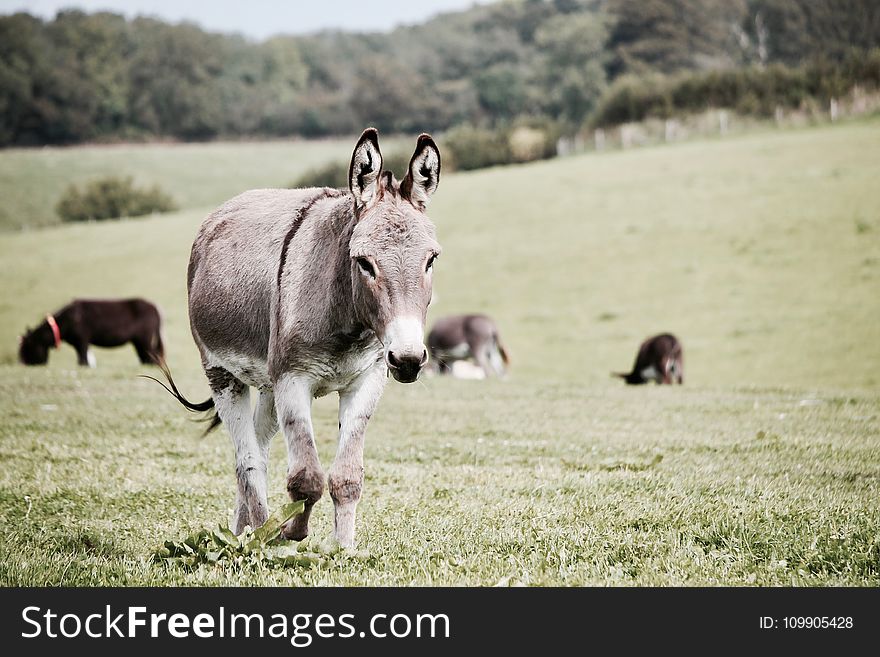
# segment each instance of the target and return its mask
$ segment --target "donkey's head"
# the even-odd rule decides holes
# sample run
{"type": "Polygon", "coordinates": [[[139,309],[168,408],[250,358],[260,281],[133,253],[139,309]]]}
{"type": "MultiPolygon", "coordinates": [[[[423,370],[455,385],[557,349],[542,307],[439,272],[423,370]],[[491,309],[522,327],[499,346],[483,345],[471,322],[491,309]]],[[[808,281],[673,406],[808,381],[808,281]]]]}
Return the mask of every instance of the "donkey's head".
{"type": "Polygon", "coordinates": [[[384,357],[389,370],[397,381],[408,383],[415,381],[429,357],[423,340],[426,314],[432,295],[433,262],[440,252],[433,225],[424,211],[439,182],[440,153],[432,138],[425,133],[420,136],[403,181],[397,182],[390,171],[383,172],[377,130],[370,128],[363,133],[354,150],[349,171],[349,185],[354,198],[356,223],[349,246],[354,299],[359,320],[374,331],[384,346],[384,357]]]}
{"type": "Polygon", "coordinates": [[[26,329],[25,333],[20,337],[19,344],[19,359],[22,364],[29,365],[43,365],[47,363],[48,359],[49,348],[53,339],[51,329],[47,326],[41,326],[34,329],[26,329]]]}

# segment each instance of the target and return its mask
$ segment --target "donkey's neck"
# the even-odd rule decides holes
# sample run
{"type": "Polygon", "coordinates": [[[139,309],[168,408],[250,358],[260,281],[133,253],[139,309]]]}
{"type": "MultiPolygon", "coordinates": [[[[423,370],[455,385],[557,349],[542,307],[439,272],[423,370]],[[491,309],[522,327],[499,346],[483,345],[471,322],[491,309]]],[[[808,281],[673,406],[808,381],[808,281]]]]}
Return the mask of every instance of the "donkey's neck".
{"type": "Polygon", "coordinates": [[[281,372],[294,370],[309,372],[315,379],[333,382],[328,389],[335,389],[333,385],[345,385],[352,375],[371,365],[380,353],[378,340],[359,319],[352,277],[352,264],[349,245],[356,222],[350,197],[319,205],[305,218],[289,248],[279,280],[275,339],[272,343],[270,358],[270,375],[277,377],[281,372]]]}
{"type": "Polygon", "coordinates": [[[306,217],[284,256],[284,269],[279,275],[279,327],[291,338],[307,344],[322,343],[335,336],[359,333],[364,329],[358,320],[354,302],[349,245],[356,221],[350,197],[329,197],[335,201],[318,206],[306,217]]]}

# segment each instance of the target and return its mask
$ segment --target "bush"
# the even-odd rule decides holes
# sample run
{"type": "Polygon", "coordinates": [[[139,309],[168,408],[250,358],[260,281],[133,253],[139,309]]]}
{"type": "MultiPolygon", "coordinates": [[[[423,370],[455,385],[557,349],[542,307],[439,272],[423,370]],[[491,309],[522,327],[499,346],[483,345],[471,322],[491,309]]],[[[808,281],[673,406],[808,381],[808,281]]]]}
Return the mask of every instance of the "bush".
{"type": "MultiPolygon", "coordinates": [[[[522,119],[508,127],[496,130],[480,128],[467,124],[462,124],[448,131],[440,141],[440,147],[443,172],[478,169],[498,165],[526,162],[554,157],[556,153],[556,142],[559,136],[559,128],[555,122],[543,118],[522,119]]],[[[348,188],[347,181],[349,162],[335,161],[316,167],[306,172],[288,186],[292,188],[323,187],[348,188]]],[[[404,151],[394,151],[383,155],[383,169],[392,171],[398,180],[402,180],[406,174],[412,154],[404,151]]]]}
{"type": "Polygon", "coordinates": [[[290,188],[329,187],[334,188],[348,188],[348,183],[347,179],[349,163],[334,161],[311,169],[307,171],[289,185],[290,188]]]}
{"type": "Polygon", "coordinates": [[[601,100],[590,122],[593,127],[604,127],[653,118],[664,119],[683,112],[700,112],[712,108],[732,108],[743,114],[771,116],[776,107],[796,108],[810,102],[825,104],[833,97],[843,96],[857,85],[871,90],[880,88],[880,48],[867,53],[853,52],[843,63],[816,60],[800,68],[791,68],[776,63],[765,68],[746,68],[683,74],[671,77],[653,76],[642,77],[624,76],[618,78],[601,100]]]}
{"type": "Polygon", "coordinates": [[[70,185],[56,206],[56,211],[63,221],[94,221],[123,217],[130,217],[176,210],[177,206],[169,195],[161,191],[157,185],[147,189],[139,189],[134,187],[132,178],[109,177],[88,183],[82,191],[74,185],[70,185]]]}
{"type": "Polygon", "coordinates": [[[460,125],[447,132],[442,141],[441,152],[448,154],[447,159],[452,161],[453,169],[470,170],[488,167],[500,164],[510,163],[512,159],[507,135],[502,132],[479,128],[469,125],[460,125]]]}
{"type": "Polygon", "coordinates": [[[508,142],[510,146],[513,162],[526,162],[552,158],[557,155],[557,143],[563,132],[561,125],[551,119],[543,117],[522,118],[515,122],[508,133],[508,142]]]}
{"type": "MultiPolygon", "coordinates": [[[[350,161],[333,161],[307,171],[288,186],[292,188],[326,187],[347,189],[349,184],[347,179],[350,161]]],[[[391,170],[398,180],[402,180],[406,173],[410,161],[411,155],[401,152],[392,152],[383,156],[383,170],[391,170]]]]}
{"type": "MultiPolygon", "coordinates": [[[[388,154],[383,154],[383,169],[392,171],[395,176],[398,180],[402,180],[406,175],[412,155],[412,152],[399,151],[388,154]]],[[[347,174],[347,166],[346,171],[347,174]]]]}

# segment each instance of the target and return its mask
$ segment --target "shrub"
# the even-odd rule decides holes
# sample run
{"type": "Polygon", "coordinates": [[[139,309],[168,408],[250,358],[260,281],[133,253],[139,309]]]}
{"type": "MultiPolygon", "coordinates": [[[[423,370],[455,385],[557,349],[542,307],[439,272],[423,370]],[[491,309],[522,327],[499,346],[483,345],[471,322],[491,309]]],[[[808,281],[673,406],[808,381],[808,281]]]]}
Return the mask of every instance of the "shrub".
{"type": "Polygon", "coordinates": [[[526,162],[541,159],[543,155],[545,147],[545,136],[544,132],[538,129],[525,126],[520,126],[511,131],[509,138],[509,146],[512,160],[516,162],[526,162]]]}
{"type": "Polygon", "coordinates": [[[156,186],[146,189],[139,189],[134,186],[132,178],[108,177],[88,183],[82,191],[74,185],[70,185],[57,204],[56,211],[63,221],[94,221],[123,217],[130,217],[176,210],[177,206],[171,197],[156,186]]]}
{"type": "MultiPolygon", "coordinates": [[[[554,157],[556,153],[556,142],[559,136],[559,126],[551,120],[542,118],[521,119],[509,127],[493,130],[462,124],[448,131],[440,141],[440,147],[443,171],[470,170],[499,165],[525,162],[554,157]]],[[[306,172],[290,184],[290,188],[323,187],[348,188],[348,161],[334,161],[314,168],[306,172]]],[[[383,169],[392,171],[398,180],[402,180],[406,174],[412,154],[405,151],[394,151],[383,155],[383,169]]]]}
{"type": "Polygon", "coordinates": [[[383,169],[392,171],[395,176],[398,180],[402,180],[405,176],[407,172],[412,155],[412,152],[398,151],[393,151],[389,154],[383,154],[383,169]]]}
{"type": "Polygon", "coordinates": [[[471,170],[512,162],[509,142],[506,133],[479,128],[469,125],[460,125],[447,132],[443,139],[440,153],[446,153],[454,168],[462,170],[471,170]]]}
{"type": "Polygon", "coordinates": [[[347,179],[349,163],[345,162],[333,161],[311,169],[307,171],[289,185],[292,188],[328,187],[335,188],[348,188],[348,183],[347,179]]]}
{"type": "Polygon", "coordinates": [[[508,142],[510,146],[513,162],[525,162],[553,158],[557,153],[557,143],[562,134],[562,126],[551,119],[543,117],[533,117],[518,119],[508,132],[508,142]]]}
{"type": "MultiPolygon", "coordinates": [[[[326,187],[347,189],[349,184],[347,179],[350,161],[332,161],[314,168],[307,171],[289,185],[290,188],[326,187]]],[[[388,154],[383,154],[383,170],[391,170],[398,180],[402,180],[405,175],[412,155],[393,151],[388,154]]]]}
{"type": "Polygon", "coordinates": [[[744,114],[771,116],[776,107],[796,108],[810,102],[826,104],[830,98],[842,96],[856,86],[872,89],[880,88],[880,48],[867,53],[854,52],[842,62],[816,60],[800,68],[790,68],[780,64],[773,64],[764,68],[748,68],[689,73],[671,77],[653,76],[640,77],[624,76],[617,79],[601,100],[591,120],[592,127],[604,127],[653,118],[663,119],[682,112],[699,112],[712,108],[732,108],[744,114]]]}

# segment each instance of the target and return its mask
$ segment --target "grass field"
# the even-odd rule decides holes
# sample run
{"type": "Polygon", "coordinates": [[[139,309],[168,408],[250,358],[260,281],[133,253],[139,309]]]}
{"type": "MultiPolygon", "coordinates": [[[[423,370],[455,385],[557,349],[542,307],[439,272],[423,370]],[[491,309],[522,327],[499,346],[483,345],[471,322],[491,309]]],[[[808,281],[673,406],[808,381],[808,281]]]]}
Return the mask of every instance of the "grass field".
{"type": "MultiPolygon", "coordinates": [[[[185,318],[185,270],[191,239],[208,206],[155,218],[0,234],[0,518],[0,584],[405,584],[879,585],[880,579],[880,216],[880,119],[847,124],[588,156],[444,177],[431,210],[445,252],[437,264],[433,315],[483,309],[497,318],[514,363],[505,381],[476,382],[430,379],[409,387],[391,383],[368,430],[357,553],[336,555],[322,568],[203,567],[191,573],[152,564],[148,557],[163,541],[227,519],[235,492],[231,447],[222,431],[200,440],[199,430],[159,387],[135,376],[143,371],[130,350],[97,350],[98,370],[77,370],[73,351],[65,345],[46,368],[23,368],[15,363],[16,341],[24,326],[76,296],[142,295],[157,301],[164,311],[169,362],[191,398],[208,394],[185,318]],[[641,338],[664,329],[678,333],[685,346],[686,386],[626,388],[607,373],[629,368],[641,338]]],[[[4,195],[40,188],[41,152],[26,153],[33,167],[15,169],[16,151],[0,153],[4,195]]],[[[315,424],[322,461],[328,467],[334,452],[335,398],[315,402],[315,424]]],[[[231,158],[253,163],[248,187],[280,183],[274,167],[242,143],[231,158]]],[[[270,468],[270,505],[284,502],[284,441],[275,439],[270,468]]],[[[311,542],[318,546],[331,534],[332,505],[326,493],[314,512],[311,542]]],[[[153,172],[200,166],[176,161],[181,147],[166,147],[167,165],[154,159],[153,172]]],[[[131,146],[133,175],[145,157],[131,146]]]]}

